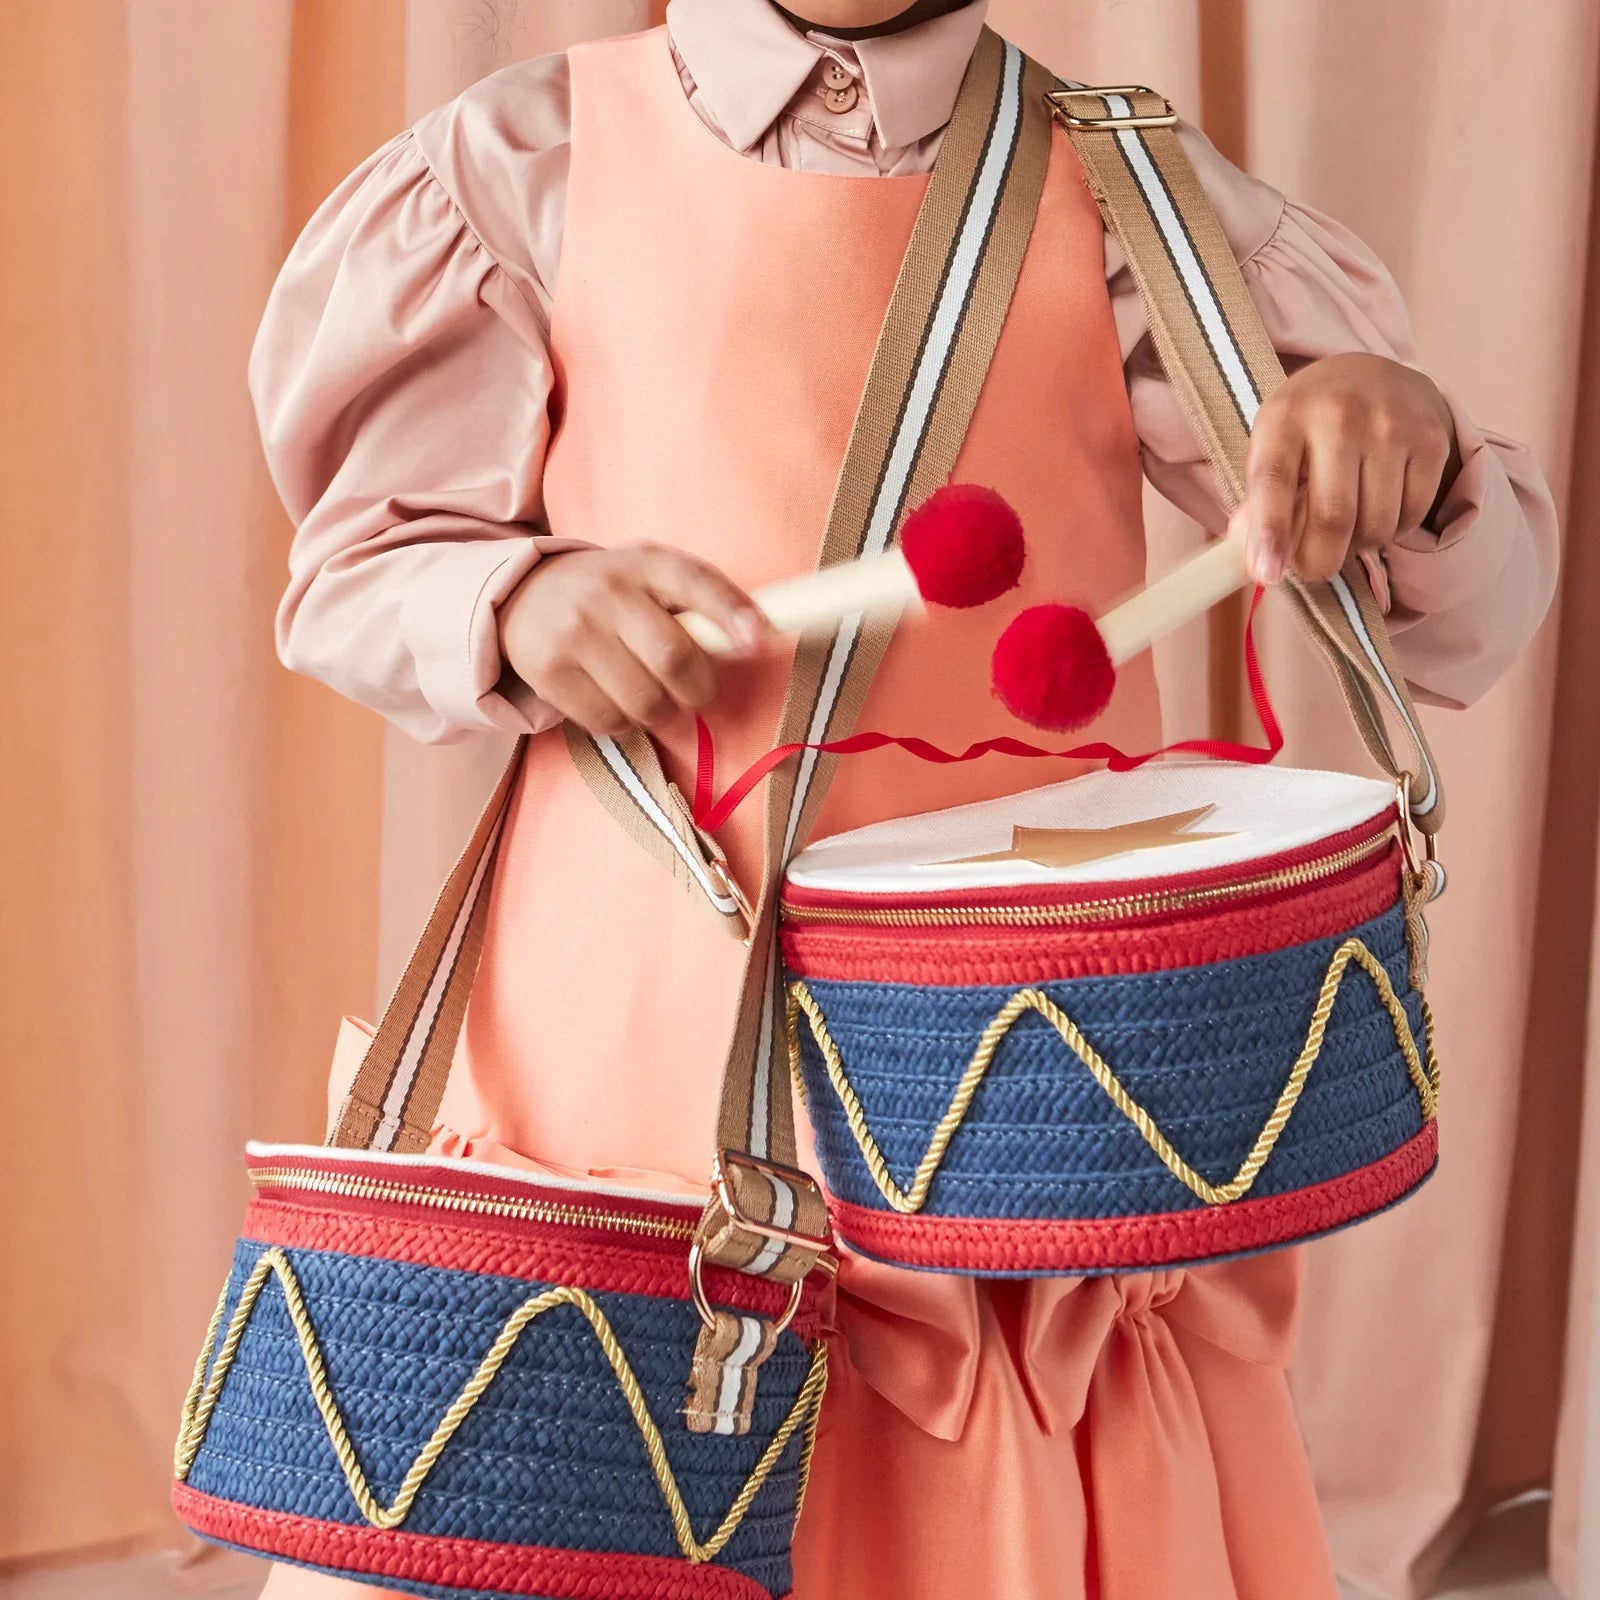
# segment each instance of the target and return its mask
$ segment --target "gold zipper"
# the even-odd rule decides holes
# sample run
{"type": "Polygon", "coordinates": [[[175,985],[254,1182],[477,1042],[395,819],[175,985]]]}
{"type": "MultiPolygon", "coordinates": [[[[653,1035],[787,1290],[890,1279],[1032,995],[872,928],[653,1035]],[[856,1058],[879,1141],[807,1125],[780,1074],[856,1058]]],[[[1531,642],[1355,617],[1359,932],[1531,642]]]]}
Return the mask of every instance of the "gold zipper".
{"type": "Polygon", "coordinates": [[[1345,872],[1387,848],[1393,837],[1392,828],[1330,855],[1236,882],[1134,896],[1115,897],[1058,905],[972,905],[916,908],[858,909],[781,904],[781,916],[788,922],[911,928],[959,925],[1018,927],[1053,927],[1162,914],[1314,884],[1345,872]]]}
{"type": "Polygon", "coordinates": [[[358,1199],[419,1205],[452,1212],[501,1217],[540,1223],[591,1227],[672,1240],[692,1241],[696,1228],[692,1222],[636,1215],[550,1201],[517,1201],[424,1188],[376,1179],[293,1169],[261,1169],[251,1173],[253,1185],[259,1188],[281,1188],[358,1199]]]}

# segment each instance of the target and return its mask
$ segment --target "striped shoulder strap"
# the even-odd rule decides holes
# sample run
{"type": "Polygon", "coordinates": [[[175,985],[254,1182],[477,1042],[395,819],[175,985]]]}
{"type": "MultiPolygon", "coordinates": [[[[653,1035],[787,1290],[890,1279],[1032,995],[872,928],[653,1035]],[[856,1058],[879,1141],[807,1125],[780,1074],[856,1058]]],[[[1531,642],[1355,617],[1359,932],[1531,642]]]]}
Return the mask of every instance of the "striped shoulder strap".
{"type": "Polygon", "coordinates": [[[462,853],[445,882],[330,1131],[328,1143],[335,1147],[407,1154],[424,1152],[430,1143],[433,1122],[444,1093],[483,940],[492,875],[504,823],[528,741],[525,735],[518,742],[462,853]]]}
{"type": "MultiPolygon", "coordinates": [[[[895,543],[905,512],[949,476],[961,447],[1011,301],[1042,190],[1053,134],[1044,98],[1052,78],[987,29],[969,67],[897,280],[857,414],[819,553],[820,566],[878,553],[895,543]]],[[[756,906],[743,906],[715,851],[664,774],[655,748],[643,734],[615,741],[569,735],[569,748],[590,786],[624,826],[749,942],[740,1007],[725,1068],[710,1192],[690,1256],[690,1291],[702,1317],[683,1421],[692,1432],[743,1433],[751,1426],[756,1374],[782,1326],[714,1308],[700,1283],[704,1261],[792,1284],[791,1315],[808,1271],[832,1266],[826,1205],[815,1181],[798,1169],[788,1075],[775,1070],[781,1049],[773,902],[786,860],[808,835],[832,775],[833,763],[811,751],[775,772],[766,792],[764,880],[756,906]]],[[[333,1145],[401,1152],[424,1150],[443,1094],[479,953],[501,831],[526,746],[522,740],[442,892],[329,1137],[333,1145]]],[[[830,741],[849,731],[892,634],[893,622],[857,616],[798,649],[778,729],[780,743],[830,741]]]]}
{"type": "MultiPolygon", "coordinates": [[[[1046,94],[1052,113],[1068,131],[1106,222],[1122,246],[1149,317],[1156,349],[1193,429],[1207,451],[1229,511],[1243,500],[1248,436],[1263,402],[1284,380],[1284,372],[1214,210],[1178,140],[1175,112],[1165,98],[1142,87],[1092,88],[1064,82],[1046,94]]],[[[1304,583],[1291,578],[1285,585],[1309,634],[1334,670],[1355,725],[1376,763],[1408,788],[1412,822],[1427,837],[1437,833],[1444,819],[1444,800],[1436,766],[1399,667],[1363,561],[1354,555],[1328,583],[1304,583]]]]}
{"type": "Polygon", "coordinates": [[[725,853],[712,835],[695,826],[692,809],[679,788],[667,777],[656,744],[645,730],[636,728],[616,737],[595,736],[570,721],[562,727],[568,751],[579,774],[631,839],[668,870],[690,893],[700,896],[730,934],[741,940],[749,936],[754,914],[728,867],[725,853]]]}
{"type": "MultiPolygon", "coordinates": [[[[905,513],[949,477],[961,449],[1011,301],[1042,193],[1053,132],[1043,95],[1053,80],[1015,47],[985,29],[965,78],[888,307],[846,452],[818,557],[819,567],[877,554],[895,544],[905,513]]],[[[797,1172],[772,905],[786,862],[809,837],[838,760],[808,748],[772,773],[765,790],[765,862],[737,1018],[724,1073],[713,1200],[701,1225],[700,1242],[706,1257],[723,1265],[787,1282],[805,1275],[827,1231],[825,1205],[814,1182],[797,1172]]],[[[813,746],[848,734],[893,633],[892,618],[849,617],[830,635],[805,639],[797,652],[775,742],[813,746]]]]}
{"type": "MultiPolygon", "coordinates": [[[[956,459],[1009,302],[1043,183],[1051,126],[1041,98],[1055,80],[992,31],[984,30],[960,92],[877,344],[818,557],[819,568],[880,553],[895,542],[904,512],[946,479],[956,459]]],[[[714,838],[695,826],[691,809],[665,774],[657,749],[642,730],[611,740],[568,725],[565,736],[575,764],[592,791],[629,836],[707,903],[737,938],[757,937],[760,908],[743,900],[714,838]]],[[[893,629],[893,620],[852,618],[829,640],[801,645],[778,738],[782,742],[836,738],[849,730],[893,629]]],[[[796,768],[780,769],[769,786],[767,867],[775,870],[813,823],[826,789],[832,761],[807,751],[796,768]]],[[[748,1136],[752,1151],[765,1142],[758,1132],[748,1136]]],[[[758,1025],[752,1013],[744,1018],[744,1033],[758,1025]]]]}
{"type": "MultiPolygon", "coordinates": [[[[1053,79],[987,29],[968,71],[888,308],[819,551],[819,566],[846,561],[893,545],[904,513],[947,477],[959,451],[1005,317],[1042,189],[1052,131],[1043,98],[1053,79]]],[[[694,827],[689,805],[668,778],[647,734],[595,740],[569,726],[567,742],[581,773],[629,835],[658,858],[751,946],[743,1002],[725,1077],[715,1186],[729,1201],[714,1258],[794,1278],[815,1250],[791,1256],[764,1238],[753,1243],[740,1218],[820,1239],[827,1230],[820,1195],[797,1172],[790,1095],[770,1092],[779,1015],[774,1013],[770,895],[749,906],[733,883],[715,841],[694,827]]],[[[337,1146],[399,1152],[425,1150],[446,1082],[481,944],[500,832],[527,744],[522,740],[499,782],[430,916],[329,1137],[337,1146]]],[[[836,739],[849,730],[892,632],[893,622],[855,617],[829,637],[806,640],[798,653],[777,736],[783,741],[836,739]]],[[[809,754],[768,785],[765,882],[770,886],[811,826],[831,777],[832,762],[809,754]]]]}

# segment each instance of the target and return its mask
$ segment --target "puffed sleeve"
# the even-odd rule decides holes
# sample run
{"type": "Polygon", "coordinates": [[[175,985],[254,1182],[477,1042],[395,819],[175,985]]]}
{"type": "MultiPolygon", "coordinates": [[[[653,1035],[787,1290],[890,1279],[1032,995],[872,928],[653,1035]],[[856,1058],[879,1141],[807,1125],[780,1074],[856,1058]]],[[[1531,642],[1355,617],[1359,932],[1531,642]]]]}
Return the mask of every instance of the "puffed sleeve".
{"type": "MultiPolygon", "coordinates": [[[[1558,556],[1557,520],[1551,495],[1531,452],[1513,440],[1479,428],[1450,397],[1463,465],[1427,527],[1406,533],[1370,564],[1405,674],[1420,698],[1457,707],[1485,693],[1530,641],[1553,597],[1558,556]]],[[[1183,127],[1180,135],[1239,259],[1247,285],[1288,371],[1325,356],[1359,350],[1417,366],[1409,315],[1392,276],[1368,248],[1339,223],[1292,202],[1233,167],[1195,130],[1183,127]]],[[[1108,244],[1108,274],[1147,477],[1163,495],[1212,530],[1224,525],[1214,479],[1160,369],[1130,276],[1114,243],[1108,244]]]]}
{"type": "Polygon", "coordinates": [[[290,581],[277,617],[277,647],[286,666],[322,680],[426,742],[446,741],[474,728],[538,731],[556,718],[501,670],[495,610],[543,555],[570,546],[545,534],[541,489],[552,375],[536,259],[500,260],[442,182],[415,131],[376,153],[322,205],[293,249],[271,295],[252,355],[250,381],[269,467],[297,530],[289,555],[290,581]]]}

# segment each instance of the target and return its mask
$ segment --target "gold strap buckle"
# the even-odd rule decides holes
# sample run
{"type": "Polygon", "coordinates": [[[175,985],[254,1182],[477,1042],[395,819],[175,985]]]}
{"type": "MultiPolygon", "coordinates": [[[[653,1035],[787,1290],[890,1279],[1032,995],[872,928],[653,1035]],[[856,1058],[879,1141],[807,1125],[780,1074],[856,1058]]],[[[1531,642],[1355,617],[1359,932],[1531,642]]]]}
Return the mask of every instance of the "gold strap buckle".
{"type": "Polygon", "coordinates": [[[747,949],[752,944],[757,923],[756,909],[738,883],[724,859],[720,855],[707,852],[705,859],[707,870],[721,889],[735,904],[746,929],[742,942],[747,949]]]}
{"type": "Polygon", "coordinates": [[[1122,85],[1118,86],[1088,86],[1078,89],[1062,89],[1047,92],[1045,97],[1053,115],[1069,132],[1113,132],[1136,129],[1173,127],[1177,121],[1177,114],[1169,99],[1146,86],[1122,85]],[[1136,96],[1153,96],[1160,100],[1163,110],[1157,113],[1115,115],[1108,112],[1094,116],[1081,116],[1071,111],[1068,102],[1082,98],[1106,100],[1114,96],[1129,98],[1136,96]]]}
{"type": "Polygon", "coordinates": [[[803,1171],[769,1162],[745,1153],[724,1148],[718,1151],[713,1163],[711,1182],[713,1195],[724,1210],[730,1222],[740,1229],[761,1238],[810,1251],[817,1255],[819,1267],[831,1275],[837,1266],[827,1254],[833,1244],[830,1236],[814,1236],[749,1216],[740,1205],[732,1183],[732,1169],[742,1167],[793,1187],[820,1194],[814,1180],[803,1171]]]}
{"type": "MultiPolygon", "coordinates": [[[[802,1171],[763,1160],[742,1152],[721,1148],[713,1161],[711,1185],[713,1198],[734,1227],[756,1237],[805,1250],[814,1257],[812,1266],[791,1285],[789,1303],[774,1328],[780,1334],[789,1327],[801,1303],[805,1279],[813,1269],[833,1278],[839,1265],[830,1253],[833,1239],[829,1235],[815,1236],[752,1217],[740,1204],[732,1180],[733,1169],[742,1167],[794,1188],[804,1188],[821,1196],[813,1179],[802,1171]]],[[[705,1258],[703,1240],[697,1237],[691,1248],[689,1261],[691,1300],[708,1328],[714,1325],[715,1317],[703,1286],[702,1273],[705,1258]]]]}

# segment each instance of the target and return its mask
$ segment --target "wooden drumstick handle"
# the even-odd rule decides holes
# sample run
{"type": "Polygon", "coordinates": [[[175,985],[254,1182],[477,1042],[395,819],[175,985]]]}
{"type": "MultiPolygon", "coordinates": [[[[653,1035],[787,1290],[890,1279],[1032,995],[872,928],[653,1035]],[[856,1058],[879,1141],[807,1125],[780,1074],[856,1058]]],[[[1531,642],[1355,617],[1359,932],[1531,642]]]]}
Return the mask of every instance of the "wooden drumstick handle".
{"type": "Polygon", "coordinates": [[[1149,648],[1155,640],[1202,613],[1251,582],[1243,537],[1232,534],[1211,544],[1190,559],[1100,617],[1097,624],[1112,665],[1118,666],[1149,648]]]}
{"type": "MultiPolygon", "coordinates": [[[[777,633],[784,634],[803,633],[831,627],[852,614],[898,609],[920,601],[917,584],[904,555],[897,547],[879,555],[821,569],[803,577],[772,584],[755,591],[752,598],[777,633]]],[[[717,624],[699,613],[683,612],[676,618],[701,646],[714,655],[734,654],[737,647],[717,624]]]]}

